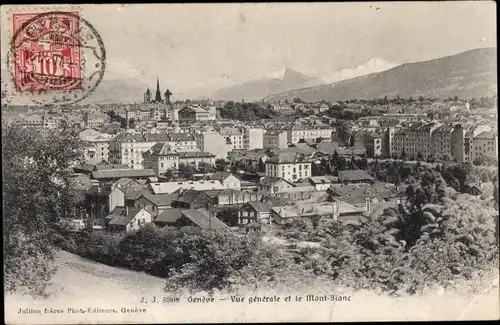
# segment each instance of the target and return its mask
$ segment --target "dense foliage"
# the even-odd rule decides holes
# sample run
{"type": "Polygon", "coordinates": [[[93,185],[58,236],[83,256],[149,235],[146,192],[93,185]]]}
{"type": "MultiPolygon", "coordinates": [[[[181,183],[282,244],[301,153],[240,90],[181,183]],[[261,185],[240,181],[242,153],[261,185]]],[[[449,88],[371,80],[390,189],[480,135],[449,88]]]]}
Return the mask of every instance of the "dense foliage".
{"type": "Polygon", "coordinates": [[[212,292],[216,290],[230,291],[278,288],[296,289],[318,282],[325,286],[338,286],[374,290],[378,292],[415,294],[432,285],[451,286],[458,280],[465,280],[495,265],[498,260],[498,213],[493,202],[494,198],[483,199],[465,194],[458,194],[452,198],[447,197],[442,190],[444,181],[439,177],[424,180],[409,189],[405,200],[396,208],[387,208],[379,219],[353,222],[297,218],[281,227],[277,233],[295,246],[267,243],[257,234],[245,236],[229,232],[202,231],[191,228],[178,230],[169,228],[159,229],[152,225],[124,237],[101,233],[91,234],[89,238],[74,246],[72,251],[100,262],[145,272],[166,278],[166,291],[182,290],[212,292]],[[296,244],[315,241],[318,245],[300,246],[296,244]]]}
{"type": "Polygon", "coordinates": [[[498,248],[495,236],[495,222],[498,223],[498,217],[493,209],[484,209],[481,203],[469,196],[462,195],[457,201],[446,199],[444,205],[427,204],[414,214],[393,209],[387,210],[381,219],[362,223],[347,225],[333,222],[322,230],[323,246],[312,253],[309,248],[302,255],[302,264],[316,274],[324,274],[341,283],[357,289],[376,289],[389,292],[405,291],[409,293],[415,293],[431,284],[449,285],[455,280],[470,278],[473,273],[484,268],[498,260],[498,248]]]}
{"type": "Polygon", "coordinates": [[[3,206],[4,284],[7,292],[21,292],[33,294],[42,294],[55,270],[53,263],[54,257],[54,249],[49,240],[52,235],[52,225],[60,218],[68,216],[78,217],[82,212],[69,188],[68,180],[72,164],[80,162],[81,155],[79,139],[71,131],[65,130],[54,132],[27,129],[16,126],[2,125],[3,206]]]}
{"type": "Polygon", "coordinates": [[[220,114],[222,118],[229,119],[239,120],[244,121],[250,121],[262,119],[266,119],[271,118],[277,115],[270,105],[262,103],[251,103],[228,101],[224,105],[220,110],[220,114]]]}

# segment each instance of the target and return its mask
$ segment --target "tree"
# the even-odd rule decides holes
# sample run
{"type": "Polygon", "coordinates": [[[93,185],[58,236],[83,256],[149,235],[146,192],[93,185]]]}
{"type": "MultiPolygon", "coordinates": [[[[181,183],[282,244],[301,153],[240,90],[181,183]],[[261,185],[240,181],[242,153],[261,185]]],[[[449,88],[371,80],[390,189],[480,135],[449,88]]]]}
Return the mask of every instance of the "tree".
{"type": "Polygon", "coordinates": [[[216,169],[213,166],[205,162],[200,162],[198,165],[198,171],[204,174],[210,173],[214,171],[216,169]]]}
{"type": "Polygon", "coordinates": [[[322,176],[326,174],[326,167],[322,164],[324,163],[319,164],[313,163],[312,166],[312,176],[322,176]]]}
{"type": "Polygon", "coordinates": [[[234,284],[234,278],[238,271],[239,271],[249,264],[256,251],[259,241],[257,237],[251,236],[238,237],[229,232],[204,231],[199,235],[186,236],[179,239],[176,244],[181,255],[189,258],[180,269],[173,269],[171,275],[167,279],[165,290],[172,291],[186,289],[192,292],[203,291],[212,293],[216,290],[230,290],[234,284]]]}
{"type": "Polygon", "coordinates": [[[134,118],[130,118],[132,119],[129,119],[129,128],[133,129],[134,127],[135,129],[136,124],[136,120],[134,118]]]}
{"type": "Polygon", "coordinates": [[[193,178],[193,174],[195,171],[194,167],[192,166],[193,165],[180,163],[178,167],[178,171],[179,175],[180,176],[185,179],[192,180],[193,178]]]}
{"type": "Polygon", "coordinates": [[[175,175],[174,174],[174,170],[171,168],[167,169],[164,173],[163,176],[169,181],[173,179],[175,175]]]}
{"type": "Polygon", "coordinates": [[[335,126],[336,132],[338,137],[347,143],[351,142],[350,141],[350,138],[351,136],[348,128],[346,123],[345,122],[341,120],[337,120],[335,123],[334,128],[335,126]]]}
{"type": "Polygon", "coordinates": [[[53,132],[49,131],[27,129],[17,126],[2,125],[3,178],[3,201],[4,275],[5,289],[9,292],[23,292],[31,294],[42,294],[55,270],[53,262],[55,257],[55,247],[51,241],[58,218],[67,217],[66,213],[79,210],[74,201],[68,200],[71,196],[69,182],[72,165],[81,163],[82,153],[78,136],[69,130],[53,132]]]}
{"type": "Polygon", "coordinates": [[[446,194],[445,189],[445,184],[444,180],[440,177],[436,179],[435,189],[436,199],[436,203],[443,203],[443,200],[446,194]]]}
{"type": "Polygon", "coordinates": [[[229,163],[226,160],[222,159],[216,159],[215,162],[215,167],[217,171],[226,171],[228,167],[229,163]]]}

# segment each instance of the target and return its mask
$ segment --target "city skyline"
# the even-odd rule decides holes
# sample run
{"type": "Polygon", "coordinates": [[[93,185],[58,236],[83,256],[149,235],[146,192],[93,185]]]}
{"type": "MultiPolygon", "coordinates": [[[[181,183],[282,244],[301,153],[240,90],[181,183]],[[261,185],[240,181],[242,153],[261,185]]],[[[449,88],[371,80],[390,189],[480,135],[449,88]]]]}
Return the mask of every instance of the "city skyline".
{"type": "MultiPolygon", "coordinates": [[[[394,3],[388,2],[375,5],[369,3],[255,4],[121,5],[80,6],[82,16],[94,26],[104,41],[107,57],[104,82],[122,81],[135,83],[138,89],[154,88],[158,75],[163,87],[169,88],[177,99],[208,96],[218,89],[261,77],[288,67],[311,76],[327,79],[341,69],[354,68],[376,57],[394,64],[422,61],[452,55],[475,48],[496,47],[494,2],[394,3]]],[[[2,53],[8,52],[8,43],[2,41],[2,53]]],[[[8,38],[8,30],[4,29],[1,37],[8,38]]],[[[8,69],[2,61],[2,71],[8,69]]]]}

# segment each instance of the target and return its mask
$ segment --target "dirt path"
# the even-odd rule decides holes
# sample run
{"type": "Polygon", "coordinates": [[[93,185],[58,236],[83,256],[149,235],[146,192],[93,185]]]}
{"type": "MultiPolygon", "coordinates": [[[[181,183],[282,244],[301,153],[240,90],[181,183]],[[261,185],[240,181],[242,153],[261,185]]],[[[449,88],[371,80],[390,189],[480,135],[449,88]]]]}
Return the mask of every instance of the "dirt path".
{"type": "MultiPolygon", "coordinates": [[[[341,321],[392,320],[445,320],[498,319],[500,313],[499,309],[498,274],[489,282],[483,282],[475,295],[471,295],[464,291],[451,293],[438,292],[417,296],[396,298],[381,296],[368,292],[351,293],[334,289],[329,291],[330,294],[352,294],[352,301],[339,303],[313,302],[266,304],[231,303],[230,299],[207,304],[197,304],[189,303],[186,296],[182,296],[179,304],[140,305],[139,301],[143,296],[147,298],[167,296],[162,291],[164,280],[146,274],[99,264],[65,252],[59,252],[59,270],[53,280],[50,299],[38,301],[28,297],[7,296],[5,301],[6,323],[27,324],[65,324],[77,322],[84,323],[162,322],[245,321],[341,321]],[[118,309],[117,314],[70,314],[66,312],[62,315],[21,315],[16,312],[21,308],[61,308],[65,310],[69,307],[80,308],[97,307],[118,309]],[[147,308],[147,312],[143,314],[118,312],[124,307],[131,308],[138,307],[147,308]]],[[[296,295],[319,294],[319,292],[302,292],[300,293],[281,293],[282,297],[289,294],[296,295]]],[[[265,293],[270,295],[279,293],[265,293]]]]}

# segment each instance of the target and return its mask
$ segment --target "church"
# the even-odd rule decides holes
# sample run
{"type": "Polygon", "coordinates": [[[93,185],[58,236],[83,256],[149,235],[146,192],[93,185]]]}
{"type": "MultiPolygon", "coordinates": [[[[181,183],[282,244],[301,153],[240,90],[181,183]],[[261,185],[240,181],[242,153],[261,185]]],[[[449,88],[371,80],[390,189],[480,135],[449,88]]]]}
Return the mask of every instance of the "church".
{"type": "Polygon", "coordinates": [[[171,103],[171,98],[172,94],[168,88],[164,93],[165,101],[162,100],[162,95],[161,95],[159,79],[158,77],[157,82],[157,87],[154,100],[152,100],[151,96],[151,92],[149,88],[146,91],[144,95],[144,103],[161,103],[163,102],[169,104],[171,103]]]}

